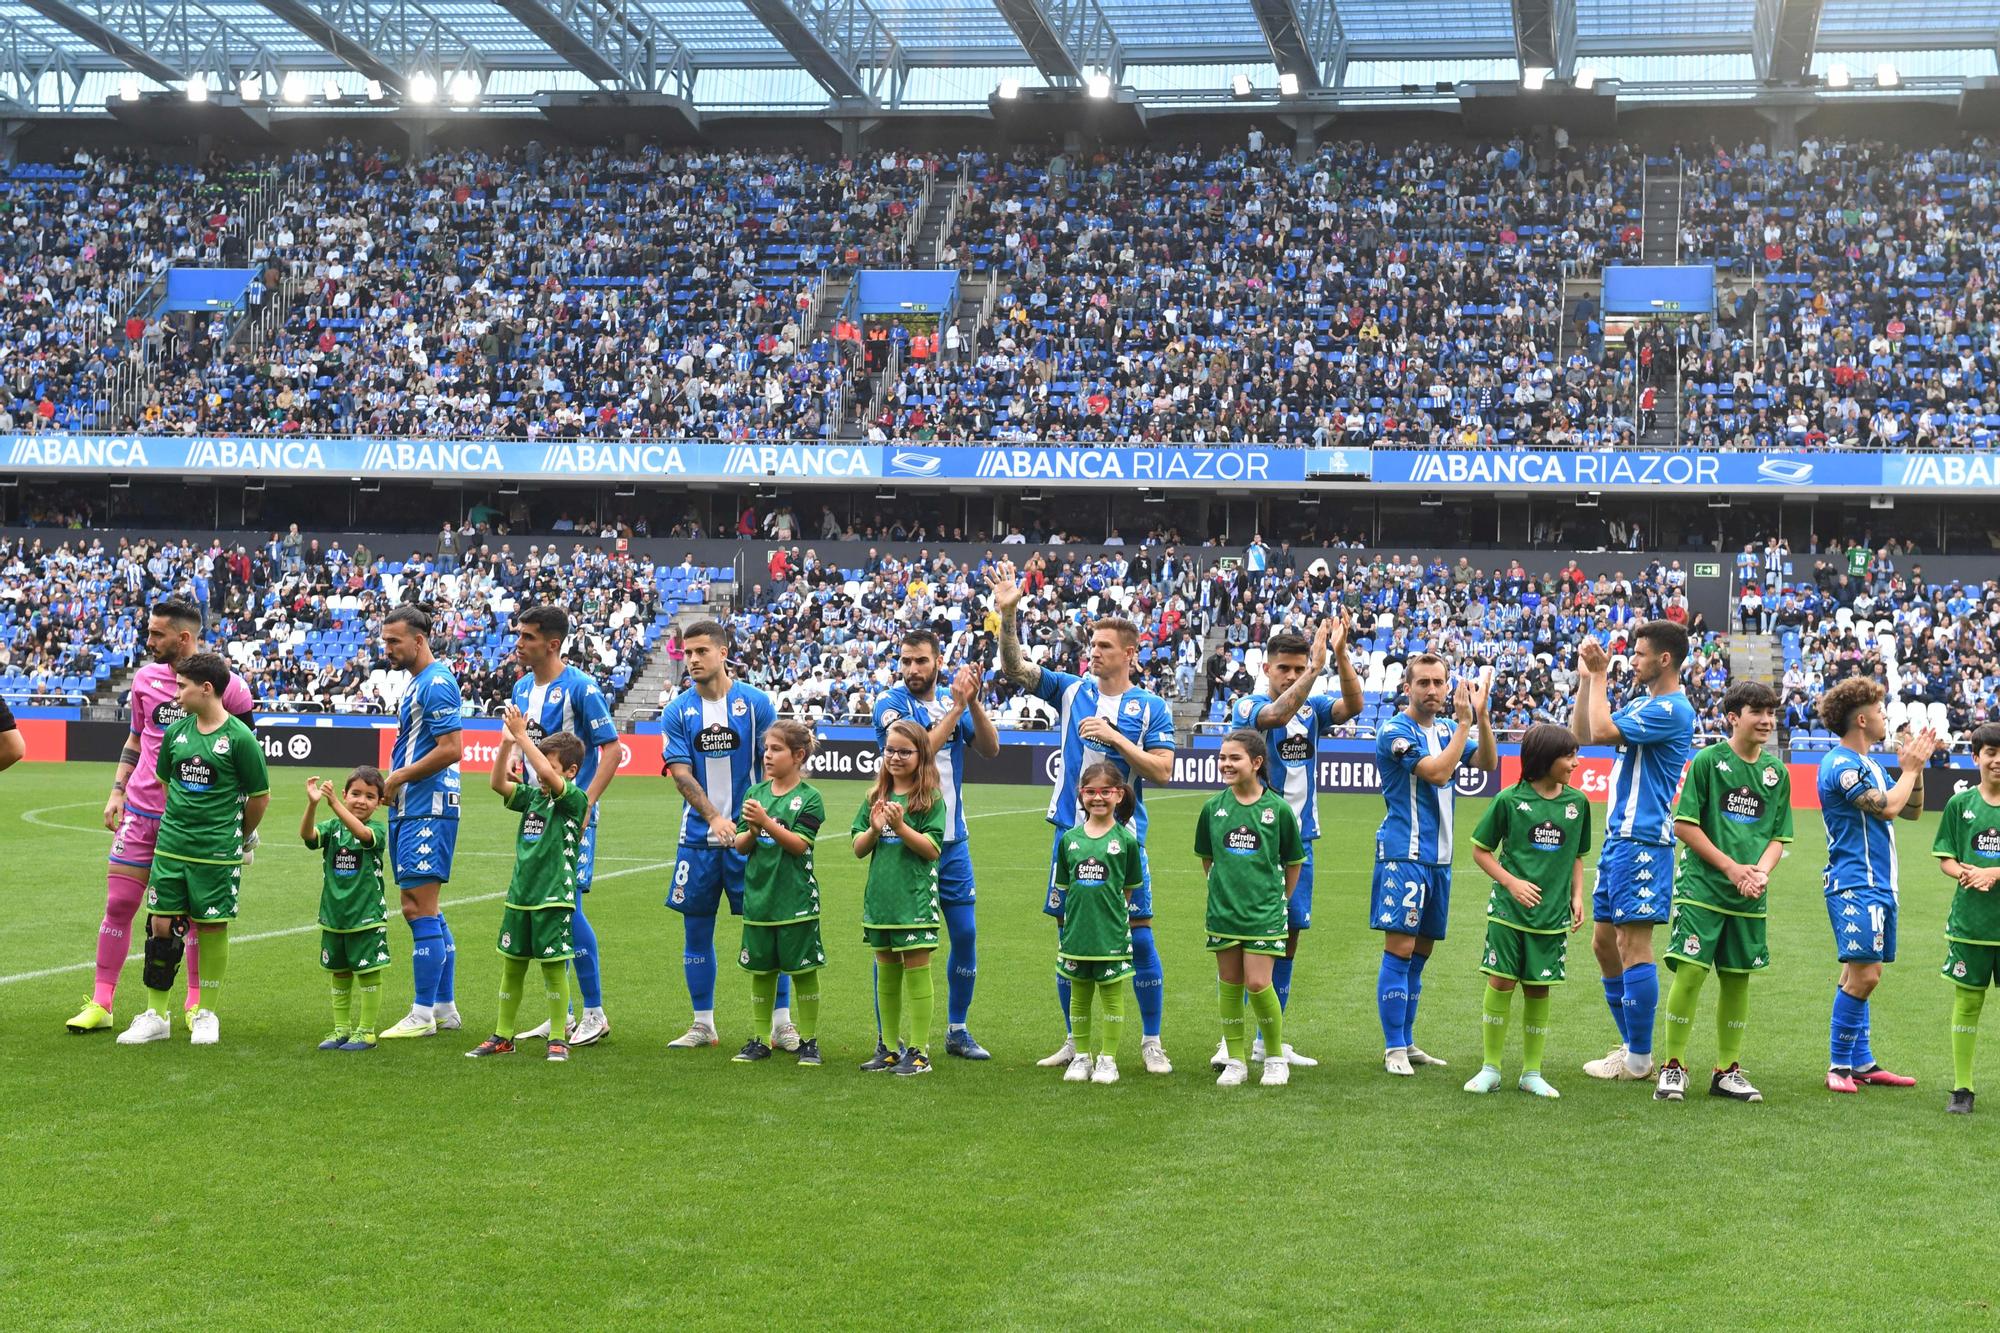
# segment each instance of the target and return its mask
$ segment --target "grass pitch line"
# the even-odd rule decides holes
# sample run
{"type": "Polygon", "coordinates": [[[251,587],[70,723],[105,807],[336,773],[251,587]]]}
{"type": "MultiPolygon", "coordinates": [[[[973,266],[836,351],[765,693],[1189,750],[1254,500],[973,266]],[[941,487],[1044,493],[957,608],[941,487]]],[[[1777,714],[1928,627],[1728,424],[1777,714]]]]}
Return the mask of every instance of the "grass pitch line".
{"type": "MultiPolygon", "coordinates": [[[[64,965],[0,977],[0,986],[94,969],[95,959],[89,962],[64,965]]],[[[234,936],[230,939],[232,947],[251,942],[296,936],[320,930],[316,921],[306,925],[234,936]]],[[[675,862],[667,861],[632,867],[595,876],[594,883],[671,867],[675,862]]],[[[498,900],[506,897],[504,891],[480,894],[440,902],[441,909],[498,900]]],[[[141,951],[128,954],[128,961],[142,958],[141,951]]]]}

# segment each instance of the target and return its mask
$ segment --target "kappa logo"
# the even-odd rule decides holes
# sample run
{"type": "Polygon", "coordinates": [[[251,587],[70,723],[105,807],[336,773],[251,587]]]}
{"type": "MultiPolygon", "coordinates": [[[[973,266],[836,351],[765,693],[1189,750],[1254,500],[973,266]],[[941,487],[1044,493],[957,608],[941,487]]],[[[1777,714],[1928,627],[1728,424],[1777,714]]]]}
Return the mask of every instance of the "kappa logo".
{"type": "Polygon", "coordinates": [[[1392,923],[1393,919],[1392,913],[1386,911],[1381,914],[1379,919],[1380,923],[1386,925],[1392,923]]]}
{"type": "Polygon", "coordinates": [[[1651,852],[1641,851],[1636,858],[1636,862],[1641,865],[1646,865],[1651,864],[1654,858],[1651,852]]]}

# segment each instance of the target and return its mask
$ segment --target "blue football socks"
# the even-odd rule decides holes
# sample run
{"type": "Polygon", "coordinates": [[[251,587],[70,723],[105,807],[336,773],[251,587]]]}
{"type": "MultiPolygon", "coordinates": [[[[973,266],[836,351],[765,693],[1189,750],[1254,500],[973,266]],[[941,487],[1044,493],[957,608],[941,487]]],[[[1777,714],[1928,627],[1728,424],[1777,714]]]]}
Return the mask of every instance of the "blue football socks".
{"type": "Polygon", "coordinates": [[[414,917],[409,922],[412,939],[413,991],[415,1005],[426,1010],[435,1005],[444,962],[443,923],[438,916],[414,917]]]}
{"type": "Polygon", "coordinates": [[[1386,1050],[1397,1050],[1407,1044],[1404,1035],[1406,1028],[1409,1003],[1409,961],[1385,951],[1378,974],[1378,1012],[1386,1050]]]}
{"type": "Polygon", "coordinates": [[[580,894],[578,905],[572,912],[572,943],[574,951],[573,963],[582,1004],[588,1010],[602,1007],[601,982],[596,937],[593,928],[582,911],[580,894]]]}
{"type": "Polygon", "coordinates": [[[965,1025],[973,996],[978,967],[974,905],[970,903],[945,904],[943,910],[949,941],[947,1012],[950,1026],[965,1025]]]}
{"type": "Polygon", "coordinates": [[[704,1012],[713,1011],[717,968],[714,950],[715,917],[685,915],[683,964],[686,983],[694,1011],[704,1012]]]}
{"type": "Polygon", "coordinates": [[[1603,993],[1617,1029],[1621,1044],[1627,1044],[1627,1034],[1625,1004],[1625,979],[1622,973],[1616,976],[1607,976],[1602,978],[1603,993]]]}
{"type": "Polygon", "coordinates": [[[1635,1056],[1650,1055],[1653,1045],[1655,1016],[1659,1001],[1659,988],[1656,964],[1644,963],[1626,968],[1623,978],[1626,1047],[1635,1056]]]}
{"type": "MultiPolygon", "coordinates": [[[[1161,1036],[1163,1013],[1163,968],[1151,925],[1132,929],[1134,971],[1134,994],[1142,1021],[1142,1036],[1150,1038],[1161,1036]]],[[[1063,983],[1065,1010],[1067,1014],[1067,983],[1063,983]]]]}

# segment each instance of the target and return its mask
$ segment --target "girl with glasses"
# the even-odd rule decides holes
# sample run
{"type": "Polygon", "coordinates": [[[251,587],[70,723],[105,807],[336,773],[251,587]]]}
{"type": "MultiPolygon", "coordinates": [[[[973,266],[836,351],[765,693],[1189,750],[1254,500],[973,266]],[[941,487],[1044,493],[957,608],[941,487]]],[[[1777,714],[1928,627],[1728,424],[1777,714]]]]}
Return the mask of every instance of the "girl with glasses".
{"type": "Polygon", "coordinates": [[[1142,841],[1130,825],[1137,801],[1131,786],[1114,764],[1098,761],[1084,770],[1079,783],[1079,806],[1085,817],[1081,824],[1064,832],[1058,847],[1057,878],[1064,891],[1056,975],[1070,986],[1068,1014],[1076,1052],[1065,1069],[1063,1081],[1108,1084],[1118,1081],[1116,1056],[1134,964],[1129,909],[1131,895],[1143,883],[1142,841]]]}

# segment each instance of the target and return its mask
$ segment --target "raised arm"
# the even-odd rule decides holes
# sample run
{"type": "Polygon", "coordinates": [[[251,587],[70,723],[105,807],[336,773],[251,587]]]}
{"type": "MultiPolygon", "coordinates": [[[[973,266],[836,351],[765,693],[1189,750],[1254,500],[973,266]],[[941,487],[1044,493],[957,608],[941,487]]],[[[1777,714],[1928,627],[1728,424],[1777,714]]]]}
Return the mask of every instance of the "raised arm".
{"type": "Polygon", "coordinates": [[[526,730],[526,720],[520,710],[509,704],[504,714],[506,733],[520,751],[529,770],[533,772],[539,785],[552,797],[562,794],[567,784],[566,780],[550,759],[531,740],[526,730]]]}
{"type": "Polygon", "coordinates": [[[1361,679],[1351,655],[1351,625],[1344,612],[1336,628],[1329,637],[1340,688],[1340,699],[1333,716],[1333,722],[1346,722],[1360,716],[1365,707],[1365,698],[1361,679]]]}
{"type": "Polygon", "coordinates": [[[309,777],[305,785],[308,803],[303,812],[300,825],[300,836],[304,846],[309,849],[317,849],[319,845],[316,829],[317,805],[327,784],[325,778],[309,777]]]}
{"type": "Polygon", "coordinates": [[[1038,689],[1041,679],[1041,668],[1025,659],[1018,636],[1017,617],[1024,591],[1019,582],[1012,561],[999,561],[989,576],[995,607],[1000,616],[999,644],[1000,648],[1000,670],[1006,678],[1021,688],[1032,692],[1038,689]]]}
{"type": "Polygon", "coordinates": [[[1452,782],[1464,752],[1465,745],[1474,733],[1475,724],[1473,702],[1475,688],[1471,682],[1461,681],[1455,694],[1454,711],[1454,731],[1445,746],[1436,753],[1417,761],[1412,770],[1415,777],[1434,786],[1442,787],[1452,782]]]}
{"type": "MultiPolygon", "coordinates": [[[[1332,628],[1337,622],[1329,620],[1322,622],[1312,640],[1306,668],[1293,684],[1260,709],[1253,720],[1253,725],[1260,730],[1274,730],[1285,726],[1305,704],[1325,667],[1332,628]]],[[[1343,705],[1345,691],[1343,683],[1343,705]]]]}
{"type": "Polygon", "coordinates": [[[1885,820],[1900,818],[1911,820],[1919,819],[1922,812],[1923,770],[1938,742],[1937,734],[1929,729],[1918,733],[1899,750],[1900,775],[1898,780],[1889,790],[1869,789],[1854,799],[1855,808],[1874,818],[1885,820]]]}

